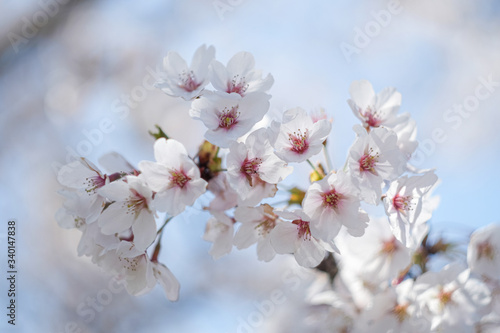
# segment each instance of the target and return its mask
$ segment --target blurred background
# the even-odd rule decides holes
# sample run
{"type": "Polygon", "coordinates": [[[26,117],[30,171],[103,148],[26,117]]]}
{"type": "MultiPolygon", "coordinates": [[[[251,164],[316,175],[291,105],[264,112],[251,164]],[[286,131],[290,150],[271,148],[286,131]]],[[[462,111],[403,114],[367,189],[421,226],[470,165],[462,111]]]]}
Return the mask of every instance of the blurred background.
{"type": "MultiPolygon", "coordinates": [[[[0,4],[0,229],[2,278],[0,284],[1,332],[207,332],[290,332],[281,309],[294,306],[294,299],[301,299],[311,277],[297,268],[292,258],[282,256],[267,264],[256,261],[255,248],[234,252],[216,262],[206,253],[211,245],[201,239],[208,215],[201,210],[209,198],[204,198],[169,225],[164,234],[161,259],[181,281],[180,301],[170,304],[159,287],[146,296],[132,297],[123,291],[114,293],[106,305],[96,308],[91,320],[78,314],[77,308],[88,310],[92,300],[109,292],[110,279],[87,259],[76,256],[79,231],[59,229],[53,216],[62,203],[55,171],[75,155],[83,155],[95,163],[102,154],[116,150],[134,164],[153,159],[152,139],[147,133],[157,123],[194,153],[202,138],[202,124],[188,118],[189,103],[169,97],[150,86],[167,51],[174,50],[189,61],[200,44],[215,45],[217,59],[225,64],[236,52],[248,51],[254,54],[256,67],[274,76],[270,115],[278,115],[285,109],[298,106],[310,110],[322,107],[335,120],[329,144],[335,166],[342,165],[355,136],[351,128],[357,122],[346,102],[351,81],[365,78],[371,81],[376,91],[394,85],[403,95],[402,111],[409,111],[418,124],[418,139],[422,144],[414,159],[420,168],[435,168],[442,182],[435,192],[442,201],[431,222],[432,231],[465,243],[473,229],[499,220],[500,111],[500,4],[496,0],[388,1],[307,1],[221,0],[147,1],[3,0],[0,4]],[[5,277],[7,220],[17,219],[18,289],[16,328],[6,324],[7,286],[5,277]],[[283,295],[280,307],[264,306],[275,291],[283,295]]],[[[307,184],[306,178],[287,179],[287,184],[307,184]]],[[[305,166],[296,171],[310,172],[305,166]]]]}

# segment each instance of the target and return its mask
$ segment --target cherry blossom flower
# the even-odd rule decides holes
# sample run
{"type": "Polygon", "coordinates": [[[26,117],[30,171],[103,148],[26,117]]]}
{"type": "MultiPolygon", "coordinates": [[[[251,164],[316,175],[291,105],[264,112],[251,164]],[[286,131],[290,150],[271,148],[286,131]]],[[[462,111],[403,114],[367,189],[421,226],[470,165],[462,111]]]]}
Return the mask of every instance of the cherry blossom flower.
{"type": "Polygon", "coordinates": [[[273,212],[273,208],[267,204],[264,204],[257,207],[247,207],[241,206],[237,207],[234,213],[234,217],[241,225],[235,235],[233,243],[239,249],[247,248],[253,244],[257,243],[257,251],[258,259],[266,262],[272,260],[276,253],[271,244],[271,239],[270,234],[271,232],[279,222],[279,217],[273,212]]]}
{"type": "Polygon", "coordinates": [[[430,322],[425,318],[420,316],[418,304],[415,299],[415,295],[413,291],[414,279],[407,279],[393,288],[388,288],[382,292],[374,296],[373,305],[363,313],[363,317],[368,324],[364,331],[376,333],[395,333],[399,332],[412,333],[430,332],[430,322]]]}
{"type": "Polygon", "coordinates": [[[330,245],[316,238],[311,235],[309,217],[304,214],[302,210],[296,210],[292,212],[284,211],[276,211],[275,213],[280,217],[291,221],[277,224],[271,232],[271,243],[276,253],[281,254],[293,253],[298,264],[304,267],[315,267],[323,260],[327,249],[332,253],[334,250],[333,243],[330,245]]]}
{"type": "Polygon", "coordinates": [[[268,74],[263,80],[261,71],[256,70],[254,69],[255,63],[253,55],[247,52],[239,52],[230,59],[226,67],[221,63],[215,60],[211,63],[210,70],[211,68],[210,74],[211,82],[216,90],[228,93],[236,93],[242,96],[252,92],[267,92],[271,87],[274,82],[274,80],[271,74],[268,74]]]}
{"type": "Polygon", "coordinates": [[[224,255],[230,253],[232,249],[233,245],[234,227],[234,221],[230,218],[223,212],[212,211],[213,216],[207,221],[205,232],[203,238],[205,240],[214,243],[208,253],[215,259],[218,259],[224,255]]]}
{"type": "Polygon", "coordinates": [[[126,241],[121,241],[99,257],[97,263],[107,271],[118,277],[124,283],[127,290],[131,295],[141,295],[151,291],[157,282],[162,286],[168,299],[175,302],[178,298],[180,286],[176,278],[166,266],[157,262],[151,261],[146,253],[136,248],[133,243],[126,241]]]}
{"type": "Polygon", "coordinates": [[[63,207],[60,208],[56,213],[55,217],[60,227],[68,229],[76,228],[78,229],[85,224],[93,222],[97,219],[103,207],[101,206],[97,207],[97,209],[93,207],[95,203],[85,192],[62,189],[57,192],[64,197],[63,207]]]}
{"type": "Polygon", "coordinates": [[[99,189],[99,193],[113,202],[103,211],[98,220],[99,225],[103,234],[110,235],[122,232],[132,227],[134,243],[138,250],[143,251],[152,244],[156,236],[156,225],[152,205],[152,192],[141,176],[128,176],[122,180],[112,182],[99,189]]]}
{"type": "Polygon", "coordinates": [[[393,180],[398,177],[405,171],[406,163],[406,159],[401,153],[397,145],[397,135],[393,132],[384,128],[376,128],[368,133],[362,128],[358,126],[354,128],[358,135],[357,139],[349,151],[348,164],[349,170],[353,177],[354,182],[359,188],[361,192],[361,198],[368,203],[375,205],[380,202],[382,194],[382,187],[385,180],[393,180]]]}
{"type": "Polygon", "coordinates": [[[386,213],[388,216],[391,227],[396,238],[409,248],[416,248],[419,244],[413,241],[413,230],[419,225],[428,221],[432,215],[432,211],[437,207],[437,202],[430,198],[431,191],[438,179],[432,170],[423,175],[410,177],[404,176],[391,183],[383,201],[386,213]]]}
{"type": "Polygon", "coordinates": [[[489,278],[495,280],[500,280],[500,225],[496,224],[491,224],[475,231],[471,236],[467,254],[467,259],[470,270],[475,273],[489,278]]]}
{"type": "Polygon", "coordinates": [[[111,244],[115,243],[117,239],[116,235],[104,235],[101,231],[98,223],[88,223],[89,215],[92,222],[98,218],[93,216],[94,210],[91,205],[90,197],[85,193],[75,191],[63,190],[58,191],[65,199],[63,206],[56,213],[55,218],[60,227],[68,229],[76,229],[83,232],[77,248],[77,252],[79,256],[85,255],[92,256],[98,253],[111,244]]]}
{"type": "Polygon", "coordinates": [[[190,111],[190,116],[195,119],[201,120],[208,129],[204,137],[213,144],[227,149],[232,143],[245,134],[250,131],[255,124],[260,121],[269,109],[269,100],[270,96],[260,92],[249,93],[242,97],[236,93],[208,93],[193,101],[190,111]]]}
{"type": "Polygon", "coordinates": [[[488,287],[478,279],[470,275],[470,271],[463,268],[461,264],[454,263],[446,266],[439,272],[433,272],[429,271],[418,277],[414,285],[414,290],[417,296],[416,299],[422,308],[424,315],[432,321],[431,330],[435,330],[439,331],[439,327],[451,329],[467,327],[472,328],[474,324],[488,311],[488,306],[491,300],[490,291],[488,287]]]}
{"type": "Polygon", "coordinates": [[[293,167],[288,167],[286,163],[274,154],[274,150],[269,142],[268,137],[267,130],[263,128],[250,133],[245,142],[246,143],[238,142],[233,143],[227,156],[227,178],[229,183],[241,199],[241,202],[250,205],[256,204],[265,197],[274,195],[275,191],[272,190],[272,186],[266,184],[276,184],[284,179],[293,171],[293,167]],[[251,197],[251,204],[245,201],[251,197]]]}
{"type": "Polygon", "coordinates": [[[343,269],[349,269],[354,270],[360,267],[366,275],[371,277],[371,281],[380,283],[394,279],[411,264],[411,253],[405,246],[394,237],[388,222],[386,218],[372,218],[368,224],[364,234],[360,237],[353,237],[347,234],[341,234],[343,237],[338,237],[337,244],[341,254],[340,259],[343,264],[343,269]]]}
{"type": "Polygon", "coordinates": [[[173,139],[159,138],[154,145],[154,154],[157,162],[147,161],[143,161],[139,163],[139,168],[149,187],[156,192],[154,200],[155,206],[159,211],[166,212],[174,217],[184,211],[185,207],[193,204],[199,196],[203,194],[206,190],[207,182],[200,178],[200,171],[196,164],[190,159],[184,146],[179,142],[173,139]]]}
{"type": "Polygon", "coordinates": [[[330,132],[331,128],[331,124],[327,119],[323,119],[313,122],[312,118],[302,108],[294,108],[286,111],[283,115],[283,119],[281,125],[273,121],[272,128],[271,142],[276,150],[276,155],[287,162],[302,162],[319,153],[323,147],[323,144],[330,132]]]}
{"type": "Polygon", "coordinates": [[[85,158],[80,159],[65,165],[59,170],[57,178],[59,183],[75,191],[82,192],[78,195],[85,195],[89,198],[85,204],[86,208],[86,213],[79,212],[86,221],[86,223],[91,223],[95,221],[101,212],[105,202],[105,198],[98,194],[98,190],[110,182],[110,178],[104,174],[93,164],[85,158]]]}
{"type": "Polygon", "coordinates": [[[204,88],[209,82],[208,76],[209,66],[215,55],[215,50],[213,46],[206,47],[205,45],[201,45],[196,51],[193,57],[192,63],[189,67],[184,59],[176,52],[170,51],[164,59],[163,64],[164,73],[162,73],[163,77],[156,83],[156,87],[160,88],[164,92],[170,96],[181,97],[186,100],[190,100],[199,96],[204,88]]]}
{"type": "Polygon", "coordinates": [[[390,128],[404,121],[405,117],[396,116],[401,104],[401,94],[393,88],[386,88],[376,95],[370,82],[366,80],[353,81],[349,89],[351,98],[347,101],[355,116],[362,121],[363,127],[368,129],[381,126],[389,127],[390,128]]]}
{"type": "Polygon", "coordinates": [[[310,185],[305,195],[303,202],[303,209],[305,214],[309,216],[311,220],[310,227],[312,235],[327,242],[332,241],[338,234],[343,225],[352,235],[361,236],[364,232],[368,218],[367,214],[360,211],[359,190],[353,185],[350,176],[341,171],[337,173],[332,173],[323,179],[310,185]]]}

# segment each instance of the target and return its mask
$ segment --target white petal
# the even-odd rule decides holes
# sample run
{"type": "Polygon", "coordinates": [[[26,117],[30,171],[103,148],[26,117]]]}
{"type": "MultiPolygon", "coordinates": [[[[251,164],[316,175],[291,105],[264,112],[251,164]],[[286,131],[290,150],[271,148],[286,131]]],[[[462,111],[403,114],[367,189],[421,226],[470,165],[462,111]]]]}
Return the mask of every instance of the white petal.
{"type": "Polygon", "coordinates": [[[156,192],[160,192],[168,187],[171,181],[170,178],[171,176],[167,167],[161,164],[150,161],[141,161],[139,164],[139,168],[142,172],[142,174],[150,189],[156,192]]]}
{"type": "Polygon", "coordinates": [[[358,106],[362,109],[364,109],[371,104],[372,100],[375,96],[375,93],[372,86],[370,82],[366,80],[362,80],[358,81],[353,81],[349,89],[350,94],[352,99],[355,103],[358,106]]]}
{"type": "Polygon", "coordinates": [[[294,253],[296,250],[299,243],[297,225],[286,222],[278,223],[272,231],[270,235],[271,239],[271,243],[276,253],[281,254],[294,253]]]}
{"type": "Polygon", "coordinates": [[[227,89],[227,85],[230,79],[226,69],[223,64],[215,60],[211,63],[210,68],[210,80],[215,89],[221,91],[226,91],[227,89]]]}
{"type": "Polygon", "coordinates": [[[255,64],[254,58],[252,54],[248,52],[239,52],[232,57],[229,61],[227,67],[227,71],[233,75],[239,74],[240,75],[245,76],[245,74],[249,72],[254,68],[255,64]]]}
{"type": "Polygon", "coordinates": [[[153,270],[156,278],[158,282],[163,288],[166,294],[167,298],[171,301],[177,301],[179,296],[180,285],[178,281],[175,277],[167,267],[161,264],[155,264],[153,270]]]}
{"type": "Polygon", "coordinates": [[[101,228],[102,233],[106,235],[110,235],[124,231],[131,227],[135,219],[135,215],[131,213],[127,215],[127,208],[123,206],[121,202],[115,202],[108,206],[102,213],[98,220],[98,223],[101,228]]]}
{"type": "Polygon", "coordinates": [[[275,257],[276,253],[273,248],[270,241],[270,237],[266,237],[266,238],[260,240],[257,245],[257,252],[258,260],[264,261],[267,262],[271,260],[275,257]]]}
{"type": "Polygon", "coordinates": [[[255,229],[255,225],[250,223],[245,223],[240,226],[234,237],[233,243],[238,249],[242,249],[247,248],[256,242],[258,238],[257,233],[255,229]]]}
{"type": "Polygon", "coordinates": [[[117,180],[106,185],[97,190],[98,193],[104,197],[112,201],[122,202],[127,200],[130,195],[130,187],[127,183],[122,180],[117,180]]]}
{"type": "Polygon", "coordinates": [[[146,210],[143,209],[137,218],[134,222],[132,226],[132,230],[134,234],[134,243],[139,250],[146,250],[154,241],[156,237],[157,231],[155,220],[152,214],[146,210]]]}
{"type": "Polygon", "coordinates": [[[155,158],[157,162],[170,167],[177,169],[179,165],[178,164],[178,159],[180,155],[187,156],[187,152],[184,146],[179,142],[173,139],[166,140],[165,138],[161,138],[155,141],[154,148],[154,152],[155,158]]]}
{"type": "Polygon", "coordinates": [[[306,267],[315,267],[321,263],[325,256],[325,250],[315,239],[311,237],[308,241],[307,239],[303,241],[301,245],[295,253],[295,257],[299,265],[306,267]]]}

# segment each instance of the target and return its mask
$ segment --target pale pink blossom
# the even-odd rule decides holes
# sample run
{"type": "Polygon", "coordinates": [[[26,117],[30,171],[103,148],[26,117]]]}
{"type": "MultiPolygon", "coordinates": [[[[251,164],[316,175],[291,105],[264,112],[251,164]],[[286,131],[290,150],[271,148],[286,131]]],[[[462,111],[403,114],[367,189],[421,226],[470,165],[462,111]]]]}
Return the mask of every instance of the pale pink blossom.
{"type": "Polygon", "coordinates": [[[276,214],[282,218],[290,221],[288,222],[278,223],[271,232],[271,243],[276,253],[282,254],[293,253],[298,264],[304,267],[314,267],[320,264],[324,258],[327,250],[334,251],[333,244],[328,244],[318,239],[311,235],[309,217],[300,210],[296,210],[292,212],[284,211],[276,211],[276,214]]]}
{"type": "Polygon", "coordinates": [[[267,92],[275,81],[270,73],[263,79],[261,71],[254,69],[255,63],[253,55],[247,52],[239,52],[232,57],[226,66],[215,60],[211,63],[210,70],[211,83],[216,90],[228,93],[236,93],[242,96],[252,92],[267,92]]]}
{"type": "Polygon", "coordinates": [[[435,272],[429,271],[418,277],[414,285],[414,290],[417,296],[416,299],[422,308],[424,317],[425,316],[431,320],[431,330],[435,330],[439,331],[440,327],[451,329],[454,327],[458,329],[465,327],[472,329],[473,325],[488,311],[488,306],[491,301],[490,290],[482,281],[470,275],[470,271],[459,264],[454,263],[446,266],[439,272],[435,272]]]}
{"type": "Polygon", "coordinates": [[[143,251],[137,249],[133,243],[126,241],[121,241],[113,247],[109,249],[98,258],[97,264],[107,271],[118,277],[119,280],[124,282],[127,291],[132,295],[142,295],[152,290],[157,282],[162,286],[168,299],[175,302],[178,298],[180,286],[176,278],[166,266],[155,261],[151,261],[147,254],[143,251]]]}
{"type": "Polygon", "coordinates": [[[358,136],[349,153],[347,164],[354,183],[360,190],[361,198],[368,203],[374,205],[378,204],[381,200],[384,181],[390,181],[400,176],[406,169],[406,159],[397,146],[397,136],[394,132],[384,128],[375,128],[368,133],[358,125],[355,129],[358,136]]]}
{"type": "Polygon", "coordinates": [[[323,144],[329,135],[331,128],[331,124],[327,119],[323,119],[313,122],[312,118],[308,115],[306,111],[300,108],[295,108],[286,111],[283,115],[283,119],[281,123],[273,122],[271,129],[271,142],[276,150],[276,155],[287,162],[302,162],[319,153],[323,147],[323,144]]]}
{"type": "Polygon", "coordinates": [[[241,224],[235,235],[233,244],[239,249],[243,249],[257,243],[257,251],[258,259],[266,262],[272,260],[275,256],[276,253],[271,244],[271,240],[270,233],[280,221],[278,216],[273,212],[273,208],[266,204],[264,204],[257,207],[247,207],[241,206],[236,208],[234,215],[235,220],[241,223],[241,224]]]}
{"type": "Polygon", "coordinates": [[[490,225],[480,228],[472,233],[467,253],[467,259],[470,270],[474,273],[495,280],[500,280],[500,225],[496,224],[490,224],[490,225]]]}
{"type": "Polygon", "coordinates": [[[159,138],[154,145],[154,153],[156,162],[148,161],[143,161],[139,163],[139,168],[149,187],[156,193],[154,199],[155,206],[159,211],[166,212],[174,217],[184,211],[185,207],[193,204],[206,190],[207,182],[200,177],[200,172],[198,167],[188,155],[184,146],[179,142],[173,139],[159,138]]]}
{"type": "Polygon", "coordinates": [[[437,207],[437,200],[430,197],[431,191],[439,179],[432,170],[422,175],[410,177],[406,176],[400,178],[392,182],[383,200],[386,213],[388,216],[391,227],[396,238],[406,246],[414,249],[419,245],[414,241],[414,229],[418,228],[421,224],[425,223],[431,218],[433,210],[437,207]]]}
{"type": "Polygon", "coordinates": [[[194,101],[189,112],[192,118],[202,121],[208,130],[205,134],[205,138],[213,144],[227,149],[232,143],[250,131],[254,125],[262,119],[269,109],[269,100],[270,96],[261,92],[248,93],[243,97],[236,93],[207,93],[194,101]]]}
{"type": "Polygon", "coordinates": [[[353,235],[360,236],[363,234],[369,220],[367,214],[360,211],[360,206],[359,191],[353,184],[349,175],[341,171],[335,173],[331,173],[325,178],[310,185],[306,193],[302,204],[304,213],[310,217],[311,221],[310,227],[312,235],[325,241],[330,242],[336,237],[343,226],[353,235]]]}
{"type": "Polygon", "coordinates": [[[163,68],[162,77],[155,85],[170,96],[181,97],[186,100],[190,100],[201,95],[203,89],[209,82],[208,76],[209,66],[215,55],[215,50],[213,46],[206,47],[205,45],[201,45],[196,51],[189,67],[186,62],[177,52],[171,51],[166,56],[163,61],[163,68]]]}
{"type": "Polygon", "coordinates": [[[229,183],[241,199],[241,203],[252,205],[247,202],[248,198],[252,198],[252,202],[259,201],[269,194],[274,195],[274,192],[262,191],[267,187],[272,187],[265,184],[275,185],[280,182],[289,175],[293,171],[292,167],[287,166],[287,163],[276,156],[268,138],[267,130],[262,128],[255,131],[249,135],[244,143],[240,142],[236,142],[231,145],[227,159],[227,178],[229,183]],[[262,195],[255,195],[259,193],[262,195]]]}
{"type": "Polygon", "coordinates": [[[142,252],[151,245],[155,239],[157,230],[152,203],[152,191],[146,184],[143,178],[134,176],[128,176],[120,180],[112,182],[98,190],[100,194],[112,202],[110,203],[98,218],[99,225],[103,234],[110,235],[122,232],[132,228],[133,237],[135,246],[142,252]]]}
{"type": "Polygon", "coordinates": [[[406,120],[397,114],[401,104],[401,94],[394,88],[385,88],[380,93],[376,94],[370,82],[366,80],[353,81],[349,89],[351,98],[347,101],[355,116],[362,121],[363,127],[368,129],[383,126],[391,128],[406,120]]]}

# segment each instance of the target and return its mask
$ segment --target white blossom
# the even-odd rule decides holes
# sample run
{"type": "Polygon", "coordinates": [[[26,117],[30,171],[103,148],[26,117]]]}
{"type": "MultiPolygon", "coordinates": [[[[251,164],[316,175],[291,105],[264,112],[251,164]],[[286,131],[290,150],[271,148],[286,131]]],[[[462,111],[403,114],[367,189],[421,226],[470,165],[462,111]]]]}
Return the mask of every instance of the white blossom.
{"type": "Polygon", "coordinates": [[[143,161],[139,163],[139,168],[149,187],[156,192],[154,200],[155,206],[159,211],[166,212],[174,217],[184,211],[185,207],[193,204],[199,196],[203,194],[206,190],[207,182],[200,178],[200,171],[196,164],[190,159],[184,146],[179,142],[173,139],[159,138],[154,145],[154,153],[156,162],[148,161],[143,161]]]}
{"type": "Polygon", "coordinates": [[[272,75],[268,74],[266,78],[262,78],[262,72],[254,69],[255,63],[254,58],[251,53],[245,52],[239,52],[230,59],[226,67],[221,63],[215,60],[211,63],[210,70],[211,83],[216,90],[228,93],[236,93],[242,96],[252,92],[267,92],[271,87],[274,82],[272,75]]]}
{"type": "Polygon", "coordinates": [[[213,144],[227,149],[233,142],[250,131],[254,125],[262,119],[269,109],[269,100],[270,96],[261,92],[248,93],[243,97],[236,93],[226,93],[217,92],[213,93],[207,93],[194,101],[189,112],[191,117],[198,120],[201,120],[208,129],[204,137],[213,144]]]}
{"type": "Polygon", "coordinates": [[[262,198],[269,196],[274,195],[273,186],[281,181],[288,176],[294,168],[288,167],[286,163],[275,155],[272,147],[268,139],[267,129],[260,129],[253,132],[249,135],[244,143],[240,142],[236,142],[231,145],[227,159],[227,178],[229,183],[241,199],[241,203],[249,205],[257,204],[262,198]],[[250,203],[246,200],[252,199],[250,203]],[[271,191],[266,190],[270,187],[271,191]]]}
{"type": "Polygon", "coordinates": [[[285,111],[281,124],[274,122],[271,127],[272,131],[272,137],[271,142],[276,150],[276,155],[287,162],[302,162],[319,153],[323,147],[323,143],[327,138],[331,129],[331,124],[327,119],[323,119],[313,122],[312,118],[302,108],[296,108],[285,111]]]}
{"type": "Polygon", "coordinates": [[[234,244],[239,249],[247,248],[253,244],[257,243],[257,251],[258,259],[266,262],[272,260],[275,256],[276,253],[271,244],[271,239],[270,234],[271,232],[279,222],[279,217],[273,212],[273,208],[266,204],[264,204],[257,207],[237,207],[234,213],[234,218],[241,224],[234,237],[234,244]]]}
{"type": "Polygon", "coordinates": [[[388,215],[390,224],[396,238],[409,248],[416,248],[419,244],[414,241],[414,229],[419,229],[421,224],[425,223],[432,217],[432,211],[437,207],[437,202],[430,197],[431,191],[438,179],[432,170],[422,175],[410,177],[406,176],[402,177],[391,183],[383,201],[386,213],[388,215]]]}
{"type": "Polygon", "coordinates": [[[302,204],[304,213],[310,217],[311,221],[310,227],[312,235],[327,242],[332,241],[338,234],[342,226],[346,227],[350,234],[361,236],[364,232],[368,218],[367,214],[360,211],[360,207],[359,190],[352,183],[350,176],[340,170],[338,173],[331,173],[325,178],[310,185],[306,193],[302,204]]]}
{"type": "Polygon", "coordinates": [[[500,225],[496,224],[492,224],[481,228],[473,232],[471,236],[467,254],[467,259],[470,270],[475,273],[494,280],[500,280],[500,225]]]}
{"type": "Polygon", "coordinates": [[[398,177],[405,171],[406,165],[406,159],[401,153],[397,145],[397,135],[393,132],[384,128],[376,128],[367,133],[365,129],[358,126],[354,128],[358,136],[350,150],[347,164],[353,180],[355,184],[360,190],[362,199],[368,203],[374,205],[378,204],[381,200],[383,186],[385,181],[391,181],[398,177]]]}
{"type": "Polygon", "coordinates": [[[215,50],[213,46],[206,47],[205,45],[201,45],[196,51],[189,67],[186,62],[177,52],[171,51],[166,56],[163,61],[163,70],[161,79],[155,85],[170,96],[181,97],[186,100],[190,100],[199,96],[204,88],[209,82],[208,76],[209,66],[215,55],[215,50]]]}
{"type": "Polygon", "coordinates": [[[134,243],[139,251],[143,251],[150,246],[156,237],[157,230],[154,215],[154,209],[152,206],[152,191],[146,184],[142,177],[128,176],[125,178],[111,183],[99,189],[99,193],[113,202],[103,211],[98,220],[99,225],[103,234],[108,235],[119,233],[132,228],[134,243]]]}

